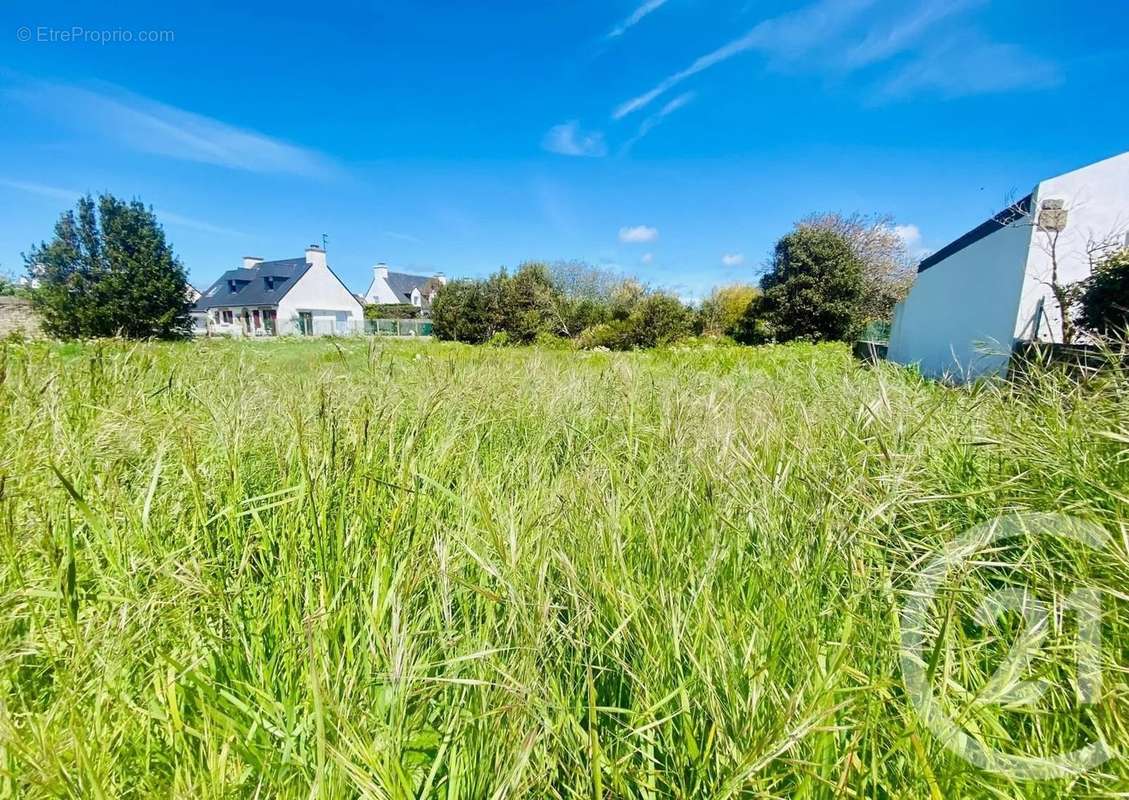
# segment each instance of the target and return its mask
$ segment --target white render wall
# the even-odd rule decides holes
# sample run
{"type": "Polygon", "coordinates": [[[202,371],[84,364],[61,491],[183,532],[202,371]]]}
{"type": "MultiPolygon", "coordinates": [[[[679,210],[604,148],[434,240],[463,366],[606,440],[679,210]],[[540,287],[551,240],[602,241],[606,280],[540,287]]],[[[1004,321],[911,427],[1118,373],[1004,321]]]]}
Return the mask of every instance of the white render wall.
{"type": "MultiPolygon", "coordinates": [[[[1120,155],[1044,181],[1036,189],[1029,225],[1036,222],[1042,200],[1061,200],[1067,212],[1067,223],[1054,248],[1059,268],[1059,280],[1064,284],[1084,279],[1090,276],[1089,246],[1114,241],[1124,246],[1129,228],[1129,152],[1120,155]]],[[[1047,283],[1051,277],[1052,267],[1051,250],[1052,234],[1036,228],[1028,258],[1014,334],[1018,338],[1033,339],[1036,317],[1038,322],[1038,339],[1061,342],[1061,313],[1047,283]],[[1046,316],[1038,315],[1040,299],[1046,316]]]]}
{"type": "Polygon", "coordinates": [[[329,269],[323,261],[313,261],[310,267],[278,303],[277,310],[278,335],[299,334],[299,312],[311,312],[315,334],[352,333],[363,327],[363,308],[357,300],[329,269]]]}
{"type": "Polygon", "coordinates": [[[917,364],[924,375],[936,378],[947,377],[962,381],[981,374],[1005,373],[1013,343],[1019,295],[1022,289],[1032,230],[1028,219],[1021,218],[972,244],[918,274],[909,294],[896,310],[888,351],[889,360],[904,364],[917,364]]]}

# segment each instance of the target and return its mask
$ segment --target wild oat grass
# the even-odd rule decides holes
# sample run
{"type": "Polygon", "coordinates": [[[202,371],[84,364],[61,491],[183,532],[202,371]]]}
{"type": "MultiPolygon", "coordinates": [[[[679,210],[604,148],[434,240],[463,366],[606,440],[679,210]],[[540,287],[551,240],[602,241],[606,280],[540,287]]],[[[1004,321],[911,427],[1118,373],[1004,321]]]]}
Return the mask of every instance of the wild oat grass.
{"type": "Polygon", "coordinates": [[[1097,738],[1129,751],[1125,593],[1129,574],[1129,379],[1116,372],[1081,386],[1047,373],[1020,387],[991,384],[949,390],[892,367],[862,369],[839,347],[732,348],[609,354],[366,341],[160,344],[0,345],[0,795],[24,797],[353,797],[530,798],[1111,796],[1129,790],[1129,768],[1117,758],[1087,775],[1048,782],[1022,781],[981,771],[944,749],[908,703],[899,664],[899,611],[922,563],[967,529],[1009,511],[1060,511],[1096,523],[1114,537],[1105,553],[1042,540],[1018,541],[985,558],[938,606],[946,643],[932,654],[935,688],[976,738],[1006,752],[1050,754],[1097,738]],[[970,621],[981,588],[1006,585],[1056,591],[1069,583],[1106,589],[1101,702],[1076,703],[1070,616],[1060,613],[1031,670],[1053,685],[1039,701],[1007,707],[973,700],[1023,628],[1014,614],[988,630],[970,621]]]}

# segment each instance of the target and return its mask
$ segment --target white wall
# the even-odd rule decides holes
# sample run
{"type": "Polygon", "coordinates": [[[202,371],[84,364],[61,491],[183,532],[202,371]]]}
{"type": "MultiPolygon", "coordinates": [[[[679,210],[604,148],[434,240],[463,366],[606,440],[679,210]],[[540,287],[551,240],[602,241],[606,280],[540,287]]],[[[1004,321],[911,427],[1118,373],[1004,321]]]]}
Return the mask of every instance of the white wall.
{"type": "Polygon", "coordinates": [[[897,308],[887,358],[898,363],[919,365],[922,373],[931,377],[950,377],[961,380],[978,375],[1005,372],[1012,347],[1018,305],[1032,233],[1029,221],[1023,218],[990,234],[918,274],[910,293],[897,308]]]}
{"type": "MultiPolygon", "coordinates": [[[[1032,214],[1037,214],[1043,200],[1062,200],[1067,212],[1067,223],[1053,248],[1059,266],[1059,281],[1068,283],[1090,277],[1088,246],[1114,239],[1123,245],[1129,226],[1129,152],[1041,182],[1036,189],[1032,214]]],[[[1041,298],[1046,316],[1039,320],[1038,333],[1041,340],[1061,342],[1061,313],[1048,285],[1052,271],[1052,233],[1036,228],[1033,236],[1014,334],[1022,338],[1032,338],[1041,298]]]]}
{"type": "Polygon", "coordinates": [[[394,304],[402,302],[388,284],[386,278],[379,273],[379,268],[374,268],[374,274],[373,279],[369,287],[364,296],[366,300],[369,304],[394,304]]]}
{"type": "Polygon", "coordinates": [[[277,317],[279,334],[294,334],[299,332],[298,324],[299,312],[312,312],[315,334],[342,333],[354,333],[363,323],[363,307],[323,262],[313,264],[279,302],[277,317]]]}

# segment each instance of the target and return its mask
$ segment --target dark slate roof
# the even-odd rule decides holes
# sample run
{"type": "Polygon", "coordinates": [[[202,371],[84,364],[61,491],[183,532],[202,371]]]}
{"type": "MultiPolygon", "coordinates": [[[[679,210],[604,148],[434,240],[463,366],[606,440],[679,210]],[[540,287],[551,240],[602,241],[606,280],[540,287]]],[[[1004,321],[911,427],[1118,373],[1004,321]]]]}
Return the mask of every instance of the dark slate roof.
{"type": "Polygon", "coordinates": [[[929,256],[920,262],[917,271],[921,273],[971,245],[997,231],[1029,213],[1031,209],[1032,195],[1029,194],[1006,209],[929,256]]]}
{"type": "Polygon", "coordinates": [[[423,307],[429,307],[428,295],[433,284],[436,279],[430,276],[424,276],[393,272],[389,271],[387,279],[387,283],[398,298],[398,302],[410,304],[413,291],[418,288],[421,294],[423,307]]]}
{"type": "Polygon", "coordinates": [[[252,305],[272,305],[277,303],[310,267],[304,258],[299,258],[262,262],[252,268],[239,268],[227,271],[203,293],[194,305],[194,310],[204,310],[217,307],[252,305]],[[268,289],[267,278],[273,279],[273,289],[268,289]],[[234,280],[235,291],[230,287],[234,280]]]}

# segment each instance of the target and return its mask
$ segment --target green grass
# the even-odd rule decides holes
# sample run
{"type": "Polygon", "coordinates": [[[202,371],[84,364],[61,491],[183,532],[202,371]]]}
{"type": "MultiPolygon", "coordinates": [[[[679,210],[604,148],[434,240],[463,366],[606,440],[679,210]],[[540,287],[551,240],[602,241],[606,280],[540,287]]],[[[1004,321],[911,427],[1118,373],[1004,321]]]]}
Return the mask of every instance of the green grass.
{"type": "Polygon", "coordinates": [[[922,563],[971,526],[1015,510],[1064,512],[1098,524],[1113,536],[1105,553],[1032,537],[990,554],[938,603],[947,634],[931,665],[936,693],[976,738],[1002,751],[1038,754],[1072,749],[1096,737],[1129,751],[1126,590],[1129,585],[1129,378],[1118,372],[1081,387],[1047,374],[1018,389],[995,383],[949,390],[892,367],[862,369],[842,347],[704,348],[616,354],[357,341],[157,344],[0,344],[0,796],[502,798],[1111,796],[1129,790],[1129,768],[1119,758],[1084,776],[1048,782],[1019,781],[981,771],[948,751],[918,719],[906,696],[899,664],[899,611],[922,563]],[[1021,627],[1010,615],[989,631],[970,622],[983,587],[1024,586],[1047,593],[1075,585],[1106,588],[1102,701],[1087,707],[1074,699],[1071,616],[1058,616],[1031,671],[1054,684],[1037,703],[1009,708],[968,700],[985,685],[1021,627]]]}

